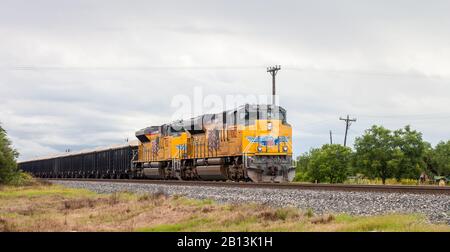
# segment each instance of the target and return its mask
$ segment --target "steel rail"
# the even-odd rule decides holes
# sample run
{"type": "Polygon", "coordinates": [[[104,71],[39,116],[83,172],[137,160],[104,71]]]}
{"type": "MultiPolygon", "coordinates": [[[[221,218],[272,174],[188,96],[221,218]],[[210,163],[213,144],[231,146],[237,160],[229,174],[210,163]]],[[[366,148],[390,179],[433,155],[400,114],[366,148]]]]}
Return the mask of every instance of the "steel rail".
{"type": "Polygon", "coordinates": [[[425,185],[416,186],[408,185],[371,185],[349,184],[324,184],[302,183],[264,183],[242,182],[209,181],[191,181],[169,180],[158,180],[136,179],[102,179],[80,178],[41,178],[41,180],[53,181],[57,180],[64,181],[74,181],[97,182],[129,183],[144,184],[157,184],[168,185],[191,186],[204,186],[227,187],[263,188],[272,189],[316,190],[343,191],[358,191],[396,193],[409,193],[448,194],[450,195],[450,187],[446,186],[440,187],[441,186],[425,185]]]}

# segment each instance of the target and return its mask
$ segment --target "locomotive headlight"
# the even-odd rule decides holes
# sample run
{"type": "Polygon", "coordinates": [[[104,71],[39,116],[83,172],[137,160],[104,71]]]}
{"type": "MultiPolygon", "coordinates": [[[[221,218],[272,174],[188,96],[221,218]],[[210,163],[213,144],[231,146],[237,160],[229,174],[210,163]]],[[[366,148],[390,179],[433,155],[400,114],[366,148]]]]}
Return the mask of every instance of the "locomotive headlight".
{"type": "Polygon", "coordinates": [[[257,149],[258,152],[262,152],[262,147],[260,146],[258,146],[257,149]]]}
{"type": "Polygon", "coordinates": [[[283,151],[286,152],[288,151],[288,147],[287,146],[283,146],[283,151]]]}
{"type": "Polygon", "coordinates": [[[270,131],[272,130],[272,122],[268,122],[267,125],[267,130],[270,131]]]}

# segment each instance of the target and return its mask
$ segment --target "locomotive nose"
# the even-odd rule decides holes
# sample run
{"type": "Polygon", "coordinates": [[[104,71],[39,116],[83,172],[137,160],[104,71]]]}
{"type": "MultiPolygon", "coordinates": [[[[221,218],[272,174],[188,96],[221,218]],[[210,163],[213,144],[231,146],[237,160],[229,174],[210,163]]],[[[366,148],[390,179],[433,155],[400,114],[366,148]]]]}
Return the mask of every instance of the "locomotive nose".
{"type": "Polygon", "coordinates": [[[247,162],[248,165],[247,170],[247,174],[250,179],[255,182],[290,182],[294,180],[295,174],[295,167],[292,166],[290,158],[282,158],[274,156],[255,156],[251,158],[250,162],[247,162]]]}

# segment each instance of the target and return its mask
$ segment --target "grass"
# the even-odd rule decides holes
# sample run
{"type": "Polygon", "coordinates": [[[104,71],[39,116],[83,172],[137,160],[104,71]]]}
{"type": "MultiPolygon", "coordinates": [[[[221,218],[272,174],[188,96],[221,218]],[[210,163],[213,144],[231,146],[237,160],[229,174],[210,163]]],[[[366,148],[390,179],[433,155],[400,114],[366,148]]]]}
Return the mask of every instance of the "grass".
{"type": "Polygon", "coordinates": [[[86,197],[95,195],[95,193],[87,190],[75,190],[59,186],[54,186],[49,190],[50,187],[47,185],[39,185],[37,186],[29,187],[25,186],[17,187],[4,187],[0,189],[0,200],[4,199],[13,198],[24,198],[47,197],[55,196],[70,197],[75,197],[86,196],[86,197]]]}
{"type": "Polygon", "coordinates": [[[164,231],[338,231],[342,232],[357,231],[450,231],[450,226],[443,224],[428,224],[424,216],[418,215],[400,215],[396,214],[366,217],[358,217],[341,214],[337,215],[327,214],[322,215],[314,213],[310,208],[304,211],[294,208],[273,208],[266,205],[256,204],[219,204],[211,200],[198,200],[190,199],[180,196],[170,196],[161,191],[153,194],[136,194],[128,192],[124,192],[109,194],[98,194],[85,190],[45,184],[37,184],[30,186],[23,186],[19,187],[7,186],[0,188],[0,231],[149,231],[153,232],[164,231]]]}
{"type": "Polygon", "coordinates": [[[213,221],[209,219],[195,216],[193,218],[179,222],[180,223],[166,224],[162,224],[151,227],[140,228],[135,231],[146,232],[171,232],[188,231],[192,231],[196,230],[199,226],[207,225],[213,221]]]}
{"type": "Polygon", "coordinates": [[[339,226],[335,231],[360,231],[364,232],[369,231],[387,231],[392,232],[405,231],[409,232],[432,231],[444,231],[449,232],[449,226],[437,225],[430,225],[426,223],[420,215],[404,215],[394,214],[392,215],[388,215],[368,217],[360,218],[362,217],[353,217],[346,215],[342,215],[337,217],[336,222],[339,226]]]}
{"type": "MultiPolygon", "coordinates": [[[[343,182],[343,184],[351,184],[372,185],[381,185],[383,184],[381,179],[379,178],[372,179],[364,178],[351,178],[353,179],[348,179],[343,182]]],[[[402,179],[398,181],[398,180],[391,178],[387,179],[386,178],[385,184],[388,185],[421,185],[418,179],[402,179]]],[[[313,183],[306,178],[304,174],[297,172],[296,176],[294,179],[294,183],[313,183]]],[[[425,185],[438,185],[438,183],[434,183],[430,181],[429,181],[424,184],[425,185]]],[[[449,182],[448,184],[447,182],[446,186],[450,186],[449,182]]]]}
{"type": "MultiPolygon", "coordinates": [[[[383,184],[381,179],[379,178],[372,179],[364,178],[360,178],[356,179],[348,179],[343,183],[348,184],[364,184],[375,185],[379,185],[383,184]]],[[[395,179],[391,178],[389,178],[385,180],[386,185],[419,185],[419,180],[417,179],[402,179],[399,181],[395,179]]],[[[434,183],[428,182],[432,185],[434,183]]]]}

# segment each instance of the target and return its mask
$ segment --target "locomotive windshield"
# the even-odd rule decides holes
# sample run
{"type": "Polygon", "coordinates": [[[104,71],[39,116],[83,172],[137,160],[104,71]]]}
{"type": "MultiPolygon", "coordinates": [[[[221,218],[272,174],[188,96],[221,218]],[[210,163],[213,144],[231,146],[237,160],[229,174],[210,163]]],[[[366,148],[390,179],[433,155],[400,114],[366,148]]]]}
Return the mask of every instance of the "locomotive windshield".
{"type": "Polygon", "coordinates": [[[287,124],[286,115],[286,111],[282,107],[269,105],[246,105],[235,111],[237,123],[243,125],[251,125],[255,123],[255,120],[281,120],[283,124],[287,124]]]}
{"type": "Polygon", "coordinates": [[[258,119],[263,120],[268,120],[272,119],[277,120],[281,120],[284,125],[286,122],[286,112],[283,108],[276,106],[275,107],[271,106],[259,106],[258,119]]]}

